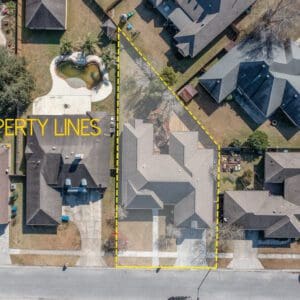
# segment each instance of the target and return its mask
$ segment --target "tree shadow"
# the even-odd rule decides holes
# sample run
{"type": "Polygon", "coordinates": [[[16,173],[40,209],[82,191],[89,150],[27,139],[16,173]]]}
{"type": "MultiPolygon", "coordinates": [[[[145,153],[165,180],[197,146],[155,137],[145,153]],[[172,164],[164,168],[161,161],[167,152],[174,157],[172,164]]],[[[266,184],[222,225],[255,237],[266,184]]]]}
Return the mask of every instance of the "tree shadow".
{"type": "Polygon", "coordinates": [[[103,24],[107,18],[107,17],[105,13],[99,4],[94,0],[83,0],[83,2],[94,14],[103,24]]]}
{"type": "Polygon", "coordinates": [[[209,116],[210,116],[222,105],[217,103],[216,102],[208,93],[199,83],[196,88],[198,90],[198,94],[194,99],[194,100],[197,104],[199,107],[199,109],[202,109],[208,117],[209,116]]]}

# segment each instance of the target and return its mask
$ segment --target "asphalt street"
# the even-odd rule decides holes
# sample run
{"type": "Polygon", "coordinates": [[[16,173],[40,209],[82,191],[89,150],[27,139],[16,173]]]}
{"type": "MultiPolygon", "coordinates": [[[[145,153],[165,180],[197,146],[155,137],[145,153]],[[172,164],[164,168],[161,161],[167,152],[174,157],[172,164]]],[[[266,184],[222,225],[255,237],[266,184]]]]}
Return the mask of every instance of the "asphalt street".
{"type": "Polygon", "coordinates": [[[190,296],[197,300],[197,289],[201,281],[206,277],[199,291],[199,299],[228,299],[232,300],[239,299],[299,299],[300,289],[299,274],[280,272],[245,272],[223,271],[212,271],[208,274],[204,271],[172,271],[162,270],[158,273],[152,270],[128,270],[73,268],[69,268],[64,272],[59,268],[19,267],[0,268],[0,300],[30,299],[51,300],[58,299],[62,300],[69,299],[75,300],[104,299],[128,299],[132,300],[139,299],[151,299],[166,300],[173,296],[190,296]]]}

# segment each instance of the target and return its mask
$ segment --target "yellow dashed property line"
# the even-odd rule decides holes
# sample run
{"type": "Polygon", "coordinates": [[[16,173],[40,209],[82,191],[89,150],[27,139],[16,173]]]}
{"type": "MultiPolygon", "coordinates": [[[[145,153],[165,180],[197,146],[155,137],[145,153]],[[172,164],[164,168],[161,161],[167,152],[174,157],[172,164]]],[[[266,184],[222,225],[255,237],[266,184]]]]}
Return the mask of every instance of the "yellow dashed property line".
{"type": "Polygon", "coordinates": [[[114,264],[117,269],[118,263],[118,214],[119,192],[119,126],[120,104],[120,29],[118,28],[117,36],[116,57],[116,113],[116,117],[115,124],[116,122],[115,141],[116,152],[115,155],[115,167],[116,171],[115,182],[115,241],[114,264]]]}
{"type": "MultiPolygon", "coordinates": [[[[216,199],[216,216],[215,239],[215,262],[214,266],[158,266],[162,269],[170,269],[193,270],[216,270],[218,267],[218,258],[219,236],[219,211],[220,205],[219,201],[220,187],[220,175],[221,153],[221,147],[209,132],[207,129],[197,118],[183,102],[172,88],[166,82],[162,77],[158,71],[154,68],[152,64],[142,52],[136,46],[131,40],[125,32],[118,27],[117,50],[117,120],[116,124],[118,129],[116,132],[117,137],[116,154],[116,201],[116,241],[115,246],[118,247],[118,196],[119,186],[118,182],[119,166],[119,113],[120,93],[120,38],[122,34],[125,38],[149,67],[152,71],[161,81],[181,105],[217,147],[217,173],[216,184],[217,188],[216,199]]],[[[157,266],[136,266],[118,265],[118,250],[116,247],[115,254],[115,267],[119,269],[157,269],[157,266]]]]}

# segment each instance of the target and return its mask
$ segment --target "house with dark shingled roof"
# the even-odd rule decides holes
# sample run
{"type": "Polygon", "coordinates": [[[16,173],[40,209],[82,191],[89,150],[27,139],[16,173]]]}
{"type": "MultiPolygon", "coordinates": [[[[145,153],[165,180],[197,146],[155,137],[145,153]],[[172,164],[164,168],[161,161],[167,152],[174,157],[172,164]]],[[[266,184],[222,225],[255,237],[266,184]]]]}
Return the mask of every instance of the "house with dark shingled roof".
{"type": "MultiPolygon", "coordinates": [[[[26,224],[37,226],[55,226],[59,224],[61,220],[62,210],[62,204],[64,196],[72,194],[76,199],[85,200],[90,199],[90,192],[98,192],[101,197],[108,185],[109,176],[110,144],[110,117],[107,113],[98,113],[88,114],[92,118],[99,118],[100,120],[97,125],[101,128],[102,134],[98,136],[78,136],[75,132],[71,132],[69,136],[56,136],[54,130],[54,123],[56,119],[57,125],[57,132],[64,132],[64,120],[67,118],[72,120],[73,124],[77,124],[83,118],[88,118],[88,115],[48,116],[37,116],[43,123],[47,119],[49,119],[43,136],[40,127],[35,123],[33,127],[33,135],[28,135],[25,151],[26,163],[26,224]]],[[[92,129],[88,124],[87,130],[91,131],[92,129]]]]}
{"type": "Polygon", "coordinates": [[[67,26],[67,0],[26,0],[25,13],[25,26],[30,29],[35,30],[66,30],[67,26]]]}
{"type": "Polygon", "coordinates": [[[148,0],[152,5],[166,20],[166,25],[172,26],[175,30],[176,33],[173,38],[177,49],[182,56],[187,57],[194,57],[204,49],[219,35],[247,10],[250,6],[254,4],[256,0],[148,0]]]}
{"type": "Polygon", "coordinates": [[[267,51],[266,47],[262,47],[263,41],[251,42],[243,43],[235,47],[217,63],[203,75],[200,77],[199,82],[208,92],[217,103],[224,101],[229,95],[233,95],[234,99],[256,124],[261,124],[276,111],[280,109],[286,116],[296,127],[300,128],[300,46],[294,42],[290,42],[285,45],[273,45],[272,49],[267,51]]]}

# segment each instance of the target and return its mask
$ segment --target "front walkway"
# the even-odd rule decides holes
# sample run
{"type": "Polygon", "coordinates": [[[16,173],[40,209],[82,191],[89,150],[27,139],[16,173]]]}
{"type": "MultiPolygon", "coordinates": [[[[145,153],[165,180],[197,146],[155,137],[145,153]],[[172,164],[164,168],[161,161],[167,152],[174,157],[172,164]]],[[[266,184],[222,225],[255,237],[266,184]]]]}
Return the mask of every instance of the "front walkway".
{"type": "Polygon", "coordinates": [[[10,257],[9,254],[9,226],[7,225],[0,225],[0,266],[3,265],[10,265],[11,263],[10,257]]]}
{"type": "Polygon", "coordinates": [[[234,242],[234,249],[233,258],[231,262],[229,264],[227,268],[238,270],[239,269],[244,269],[242,270],[251,269],[262,269],[264,268],[258,258],[258,252],[257,254],[258,249],[252,247],[252,241],[246,240],[237,240],[235,241],[234,242]]]}

